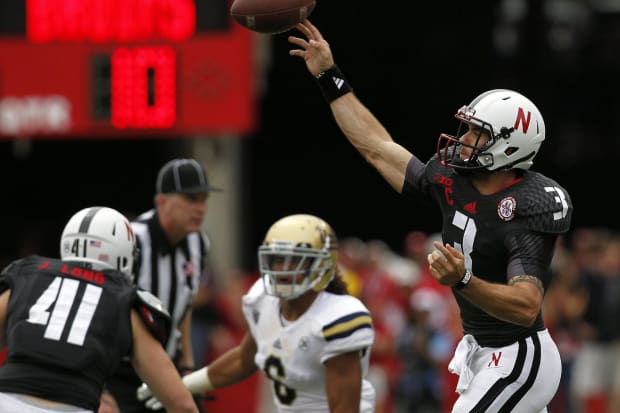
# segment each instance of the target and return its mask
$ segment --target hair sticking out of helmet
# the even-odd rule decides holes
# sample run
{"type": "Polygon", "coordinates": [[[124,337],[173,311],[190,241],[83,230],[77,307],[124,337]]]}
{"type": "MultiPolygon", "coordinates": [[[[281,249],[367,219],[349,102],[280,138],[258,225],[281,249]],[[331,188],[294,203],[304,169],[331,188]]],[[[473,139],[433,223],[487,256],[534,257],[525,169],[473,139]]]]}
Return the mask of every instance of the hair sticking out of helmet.
{"type": "Polygon", "coordinates": [[[483,93],[477,97],[469,104],[458,110],[455,116],[466,127],[473,128],[480,133],[479,138],[484,134],[488,135],[488,140],[485,144],[468,145],[462,141],[460,133],[455,136],[442,133],[438,139],[437,154],[442,165],[452,167],[458,170],[481,170],[492,171],[512,169],[529,169],[533,163],[533,160],[545,138],[545,125],[541,113],[531,100],[516,91],[504,89],[495,89],[483,93]]]}
{"type": "Polygon", "coordinates": [[[318,292],[325,289],[336,273],[338,240],[332,228],[323,220],[315,216],[304,214],[297,214],[285,217],[275,222],[268,231],[263,242],[258,251],[259,268],[267,293],[285,299],[292,299],[298,297],[311,289],[318,292]]]}
{"type": "Polygon", "coordinates": [[[90,207],[81,210],[72,216],[64,227],[60,242],[60,253],[62,261],[69,261],[83,263],[97,270],[115,269],[120,271],[133,280],[132,269],[136,251],[136,240],[135,235],[127,218],[116,210],[106,207],[90,207]]]}

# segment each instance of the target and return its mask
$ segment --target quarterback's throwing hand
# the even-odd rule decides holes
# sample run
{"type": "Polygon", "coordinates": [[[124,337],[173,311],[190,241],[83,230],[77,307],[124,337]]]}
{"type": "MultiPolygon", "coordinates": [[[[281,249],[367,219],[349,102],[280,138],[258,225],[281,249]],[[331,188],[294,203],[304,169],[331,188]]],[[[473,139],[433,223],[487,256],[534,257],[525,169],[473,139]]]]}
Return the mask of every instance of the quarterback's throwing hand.
{"type": "Polygon", "coordinates": [[[289,36],[288,41],[299,48],[288,51],[291,56],[297,56],[303,58],[310,73],[314,76],[331,68],[334,64],[334,60],[328,43],[323,37],[319,30],[307,19],[295,27],[305,35],[306,39],[294,36],[289,36]]]}

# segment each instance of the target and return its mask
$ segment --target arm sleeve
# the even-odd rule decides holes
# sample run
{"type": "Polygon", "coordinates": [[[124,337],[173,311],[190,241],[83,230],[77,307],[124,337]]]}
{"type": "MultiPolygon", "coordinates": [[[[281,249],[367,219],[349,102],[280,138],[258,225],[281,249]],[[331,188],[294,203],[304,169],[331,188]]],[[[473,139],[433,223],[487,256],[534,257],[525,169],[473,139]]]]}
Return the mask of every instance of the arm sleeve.
{"type": "Polygon", "coordinates": [[[550,272],[549,267],[553,256],[554,246],[557,236],[550,234],[546,234],[535,232],[519,232],[511,235],[507,240],[507,247],[510,254],[507,270],[507,279],[520,275],[530,275],[539,278],[543,283],[545,291],[550,281],[550,272]]]}
{"type": "Polygon", "coordinates": [[[424,175],[425,173],[425,166],[423,162],[418,158],[414,155],[410,160],[407,166],[404,185],[403,186],[403,194],[411,194],[420,191],[426,193],[427,191],[427,186],[425,183],[424,175]]]}

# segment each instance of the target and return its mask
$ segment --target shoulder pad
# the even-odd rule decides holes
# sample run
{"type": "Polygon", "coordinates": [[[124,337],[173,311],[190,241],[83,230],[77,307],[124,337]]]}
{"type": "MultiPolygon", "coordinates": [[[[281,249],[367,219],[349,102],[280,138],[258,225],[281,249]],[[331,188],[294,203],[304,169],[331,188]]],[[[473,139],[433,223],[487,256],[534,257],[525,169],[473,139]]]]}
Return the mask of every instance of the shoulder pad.
{"type": "Polygon", "coordinates": [[[526,220],[526,225],[528,229],[539,232],[557,234],[563,233],[569,231],[573,207],[572,202],[568,192],[555,181],[537,172],[527,172],[522,185],[520,185],[517,194],[517,214],[526,220]]]}
{"type": "Polygon", "coordinates": [[[13,281],[10,279],[14,276],[18,276],[23,267],[33,263],[38,264],[40,263],[41,257],[35,255],[31,255],[26,257],[14,260],[15,261],[10,262],[7,266],[3,268],[0,274],[0,294],[8,289],[12,288],[13,281]]]}
{"type": "Polygon", "coordinates": [[[4,268],[0,274],[0,294],[7,290],[11,288],[12,281],[10,279],[11,274],[17,269],[18,265],[21,260],[17,260],[10,263],[4,268]]]}
{"type": "Polygon", "coordinates": [[[323,338],[327,341],[330,341],[350,336],[357,331],[361,329],[372,329],[373,327],[372,319],[370,313],[365,311],[356,312],[350,313],[335,320],[323,326],[321,330],[323,338]]]}
{"type": "Polygon", "coordinates": [[[34,265],[38,265],[46,261],[59,261],[56,259],[51,259],[36,255],[30,255],[25,257],[17,259],[11,262],[2,270],[2,274],[12,272],[17,272],[19,269],[19,267],[22,267],[34,264],[34,265]]]}
{"type": "Polygon", "coordinates": [[[427,171],[429,171],[433,174],[437,173],[440,171],[446,173],[452,173],[454,170],[451,168],[443,167],[439,162],[437,153],[436,153],[430,157],[425,164],[427,168],[427,171]]]}
{"type": "Polygon", "coordinates": [[[438,155],[435,151],[435,153],[431,155],[431,157],[427,160],[427,164],[428,164],[434,161],[438,161],[438,155]]]}
{"type": "Polygon", "coordinates": [[[265,295],[264,284],[262,278],[260,278],[254,282],[254,283],[248,291],[242,298],[243,305],[251,305],[257,302],[259,298],[265,295]]]}
{"type": "Polygon", "coordinates": [[[322,298],[324,300],[318,315],[321,326],[321,333],[324,339],[328,341],[348,336],[360,329],[368,328],[373,329],[372,318],[368,309],[359,299],[348,295],[339,295],[335,296],[324,294],[322,298]]]}
{"type": "Polygon", "coordinates": [[[150,309],[155,311],[169,318],[170,316],[169,312],[166,309],[160,299],[148,291],[139,289],[137,291],[137,295],[141,302],[147,305],[150,309]]]}
{"type": "Polygon", "coordinates": [[[141,222],[146,221],[152,218],[156,211],[154,210],[156,209],[151,209],[142,213],[132,221],[132,225],[137,222],[141,222]]]}
{"type": "Polygon", "coordinates": [[[22,260],[22,259],[18,260],[17,260],[10,263],[5,267],[3,269],[1,273],[3,276],[8,274],[14,270],[19,264],[22,260]]]}
{"type": "Polygon", "coordinates": [[[137,289],[135,306],[138,313],[150,333],[164,346],[168,339],[171,332],[172,325],[170,315],[159,299],[148,291],[137,289]]]}

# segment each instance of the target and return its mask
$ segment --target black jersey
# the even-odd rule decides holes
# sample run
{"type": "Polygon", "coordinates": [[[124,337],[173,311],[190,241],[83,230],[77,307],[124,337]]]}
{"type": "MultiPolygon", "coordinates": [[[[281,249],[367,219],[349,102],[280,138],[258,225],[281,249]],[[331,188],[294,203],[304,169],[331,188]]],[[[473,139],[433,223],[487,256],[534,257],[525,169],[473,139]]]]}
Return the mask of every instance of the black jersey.
{"type": "Polygon", "coordinates": [[[79,264],[37,256],[31,256],[11,263],[0,275],[0,293],[10,289],[7,319],[7,341],[8,351],[5,363],[0,370],[0,391],[31,395],[96,411],[105,379],[112,374],[123,356],[130,354],[132,346],[131,309],[136,309],[151,332],[163,343],[167,337],[168,320],[157,300],[148,293],[140,291],[120,272],[114,270],[98,271],[85,268],[79,264]]]}
{"type": "MultiPolygon", "coordinates": [[[[551,179],[537,172],[526,171],[510,186],[492,195],[482,195],[472,185],[470,179],[457,173],[454,169],[441,166],[435,156],[425,165],[414,156],[408,165],[403,193],[422,193],[438,204],[442,214],[442,239],[464,253],[466,267],[476,276],[489,282],[506,284],[511,277],[524,274],[538,277],[546,289],[550,281],[550,265],[557,236],[569,230],[572,208],[572,203],[567,191],[551,179]]],[[[460,308],[464,332],[473,335],[481,346],[504,346],[545,327],[540,313],[533,327],[524,327],[495,318],[463,298],[458,294],[454,294],[460,308]]]]}

